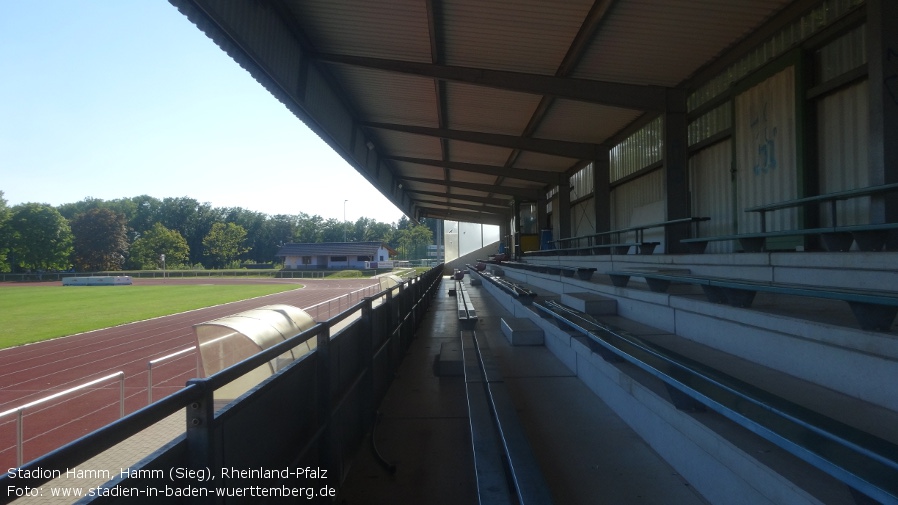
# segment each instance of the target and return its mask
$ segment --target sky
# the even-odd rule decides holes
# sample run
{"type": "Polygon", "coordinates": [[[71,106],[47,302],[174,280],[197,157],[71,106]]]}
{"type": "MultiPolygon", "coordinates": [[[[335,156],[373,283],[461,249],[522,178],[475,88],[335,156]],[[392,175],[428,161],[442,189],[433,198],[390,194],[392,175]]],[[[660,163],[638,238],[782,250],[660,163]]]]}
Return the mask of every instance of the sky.
{"type": "Polygon", "coordinates": [[[9,206],[30,202],[58,205],[80,201],[89,197],[110,200],[147,194],[155,198],[188,197],[216,207],[239,207],[271,215],[303,213],[353,222],[362,216],[393,224],[403,214],[173,6],[164,0],[48,0],[39,2],[0,0],[0,188],[9,206]]]}

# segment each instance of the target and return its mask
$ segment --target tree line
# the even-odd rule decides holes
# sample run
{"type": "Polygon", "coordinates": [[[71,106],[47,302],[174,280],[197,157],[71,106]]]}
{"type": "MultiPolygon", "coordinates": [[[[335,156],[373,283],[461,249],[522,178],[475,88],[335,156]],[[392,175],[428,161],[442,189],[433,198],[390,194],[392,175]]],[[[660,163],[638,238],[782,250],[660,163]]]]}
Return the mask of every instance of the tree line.
{"type": "Polygon", "coordinates": [[[145,195],[106,201],[90,198],[56,207],[40,203],[25,203],[9,207],[0,190],[0,272],[73,270],[82,271],[101,271],[194,268],[198,269],[239,268],[248,264],[274,264],[280,260],[275,255],[282,244],[292,242],[382,241],[397,251],[400,259],[422,259],[427,257],[427,246],[432,244],[436,223],[426,219],[420,224],[413,223],[404,216],[396,223],[384,223],[363,217],[352,223],[301,213],[294,215],[270,215],[241,208],[218,208],[187,197],[159,199],[145,195]]]}

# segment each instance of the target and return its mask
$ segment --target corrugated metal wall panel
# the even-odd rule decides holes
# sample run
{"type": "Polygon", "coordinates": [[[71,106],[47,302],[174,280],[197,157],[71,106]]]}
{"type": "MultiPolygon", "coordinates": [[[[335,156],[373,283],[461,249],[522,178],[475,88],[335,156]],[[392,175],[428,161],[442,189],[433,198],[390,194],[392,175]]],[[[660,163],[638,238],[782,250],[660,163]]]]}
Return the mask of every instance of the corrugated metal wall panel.
{"type": "MultiPolygon", "coordinates": [[[[728,140],[713,145],[694,154],[689,161],[689,178],[692,215],[710,217],[710,221],[699,224],[700,236],[728,235],[734,233],[733,187],[731,170],[732,164],[732,141],[728,140]]],[[[729,253],[735,250],[734,241],[708,242],[707,252],[716,253],[729,253]]]]}
{"type": "MultiPolygon", "coordinates": [[[[818,132],[820,183],[820,193],[826,193],[863,187],[870,185],[868,156],[869,122],[869,84],[865,81],[821,99],[817,104],[818,116],[818,132]]],[[[870,223],[870,196],[837,202],[839,225],[870,223]]],[[[821,206],[821,225],[831,226],[833,222],[826,206],[821,206]]]]}
{"type": "Polygon", "coordinates": [[[613,182],[635,173],[649,166],[662,160],[663,154],[664,124],[662,118],[658,117],[613,147],[610,151],[610,180],[613,182]]]}
{"type": "Polygon", "coordinates": [[[593,165],[591,162],[589,165],[579,170],[570,177],[571,195],[571,201],[575,201],[585,197],[593,193],[594,189],[594,174],[593,165]]]}
{"type": "MultiPolygon", "coordinates": [[[[736,181],[736,200],[738,231],[744,233],[761,231],[760,218],[756,213],[744,213],[744,209],[768,203],[772,203],[799,198],[799,176],[796,164],[796,140],[794,67],[789,67],[736,97],[735,103],[736,181]]],[[[798,209],[785,209],[767,213],[767,231],[795,229],[800,227],[798,209]]]]}
{"type": "Polygon", "coordinates": [[[591,198],[572,206],[572,236],[577,236],[590,235],[596,233],[595,222],[595,198],[591,198]]]}
{"type": "Polygon", "coordinates": [[[612,225],[613,230],[630,226],[632,216],[635,209],[661,201],[665,199],[664,190],[665,186],[664,169],[660,169],[614,188],[611,193],[612,225]]]}

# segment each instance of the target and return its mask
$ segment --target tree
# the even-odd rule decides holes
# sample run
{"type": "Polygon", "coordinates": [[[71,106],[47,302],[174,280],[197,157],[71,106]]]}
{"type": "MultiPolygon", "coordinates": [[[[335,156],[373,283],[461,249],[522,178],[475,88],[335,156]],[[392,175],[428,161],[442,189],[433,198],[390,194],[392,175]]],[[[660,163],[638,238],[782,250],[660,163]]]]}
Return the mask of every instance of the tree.
{"type": "Polygon", "coordinates": [[[359,241],[363,242],[378,241],[384,241],[392,230],[392,226],[390,224],[378,222],[370,218],[360,217],[353,226],[350,237],[350,241],[359,241]]]}
{"type": "Polygon", "coordinates": [[[293,238],[293,242],[304,243],[319,243],[323,241],[323,227],[324,223],[322,217],[318,215],[310,216],[304,213],[300,213],[296,218],[296,229],[293,238]]]}
{"type": "Polygon", "coordinates": [[[321,226],[320,231],[320,242],[344,242],[344,238],[346,235],[346,230],[345,223],[336,219],[331,218],[326,220],[321,226]]]}
{"type": "Polygon", "coordinates": [[[203,245],[205,249],[205,255],[210,259],[213,266],[220,267],[225,267],[238,258],[242,254],[250,249],[243,246],[246,236],[246,232],[244,228],[233,223],[226,223],[216,222],[203,241],[203,245]]]}
{"type": "Polygon", "coordinates": [[[189,258],[189,248],[186,241],[179,232],[169,229],[157,222],[147,231],[132,243],[130,254],[130,263],[133,268],[140,269],[152,269],[162,267],[161,255],[165,253],[166,261],[166,266],[175,268],[185,265],[189,258]]]}
{"type": "Polygon", "coordinates": [[[265,225],[269,219],[265,214],[237,207],[228,209],[225,211],[225,221],[243,227],[246,231],[246,236],[245,243],[248,248],[247,254],[239,259],[244,259],[249,260],[255,263],[264,263],[272,260],[277,251],[277,245],[268,242],[265,225]]]}
{"type": "Polygon", "coordinates": [[[7,205],[7,201],[3,198],[4,193],[0,190],[0,272],[10,272],[10,265],[7,258],[10,249],[11,237],[11,231],[7,226],[11,213],[7,205]]]}
{"type": "Polygon", "coordinates": [[[195,199],[184,197],[179,198],[163,198],[159,214],[161,223],[169,229],[179,231],[188,244],[190,251],[190,263],[195,264],[204,261],[204,246],[203,242],[215,223],[224,222],[224,211],[220,209],[211,207],[208,203],[200,203],[195,199]]]}
{"type": "Polygon", "coordinates": [[[398,250],[402,259],[416,259],[425,258],[427,254],[426,246],[433,243],[433,235],[430,229],[426,226],[418,224],[419,225],[412,225],[404,229],[398,230],[398,250]]]}
{"type": "Polygon", "coordinates": [[[26,203],[14,207],[9,222],[11,232],[11,247],[14,267],[37,270],[65,270],[71,266],[70,259],[72,252],[72,232],[66,219],[52,206],[36,203],[26,203]]]}
{"type": "Polygon", "coordinates": [[[77,269],[88,271],[119,270],[123,267],[124,257],[128,250],[127,224],[124,216],[102,207],[96,207],[77,215],[71,222],[71,226],[74,237],[74,261],[77,269]]]}

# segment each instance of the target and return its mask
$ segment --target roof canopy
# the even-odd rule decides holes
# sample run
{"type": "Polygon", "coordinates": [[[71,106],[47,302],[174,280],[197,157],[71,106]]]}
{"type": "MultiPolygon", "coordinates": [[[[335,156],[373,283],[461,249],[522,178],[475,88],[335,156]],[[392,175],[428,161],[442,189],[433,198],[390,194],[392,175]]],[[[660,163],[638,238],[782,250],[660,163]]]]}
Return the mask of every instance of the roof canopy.
{"type": "Polygon", "coordinates": [[[608,148],[671,105],[682,108],[684,94],[703,82],[817,1],[755,0],[733,3],[716,0],[569,0],[561,3],[538,0],[390,0],[269,0],[265,2],[214,2],[210,0],[170,0],[411,218],[430,217],[498,224],[510,214],[510,199],[536,201],[551,186],[594,159],[607,158],[608,148]]]}

